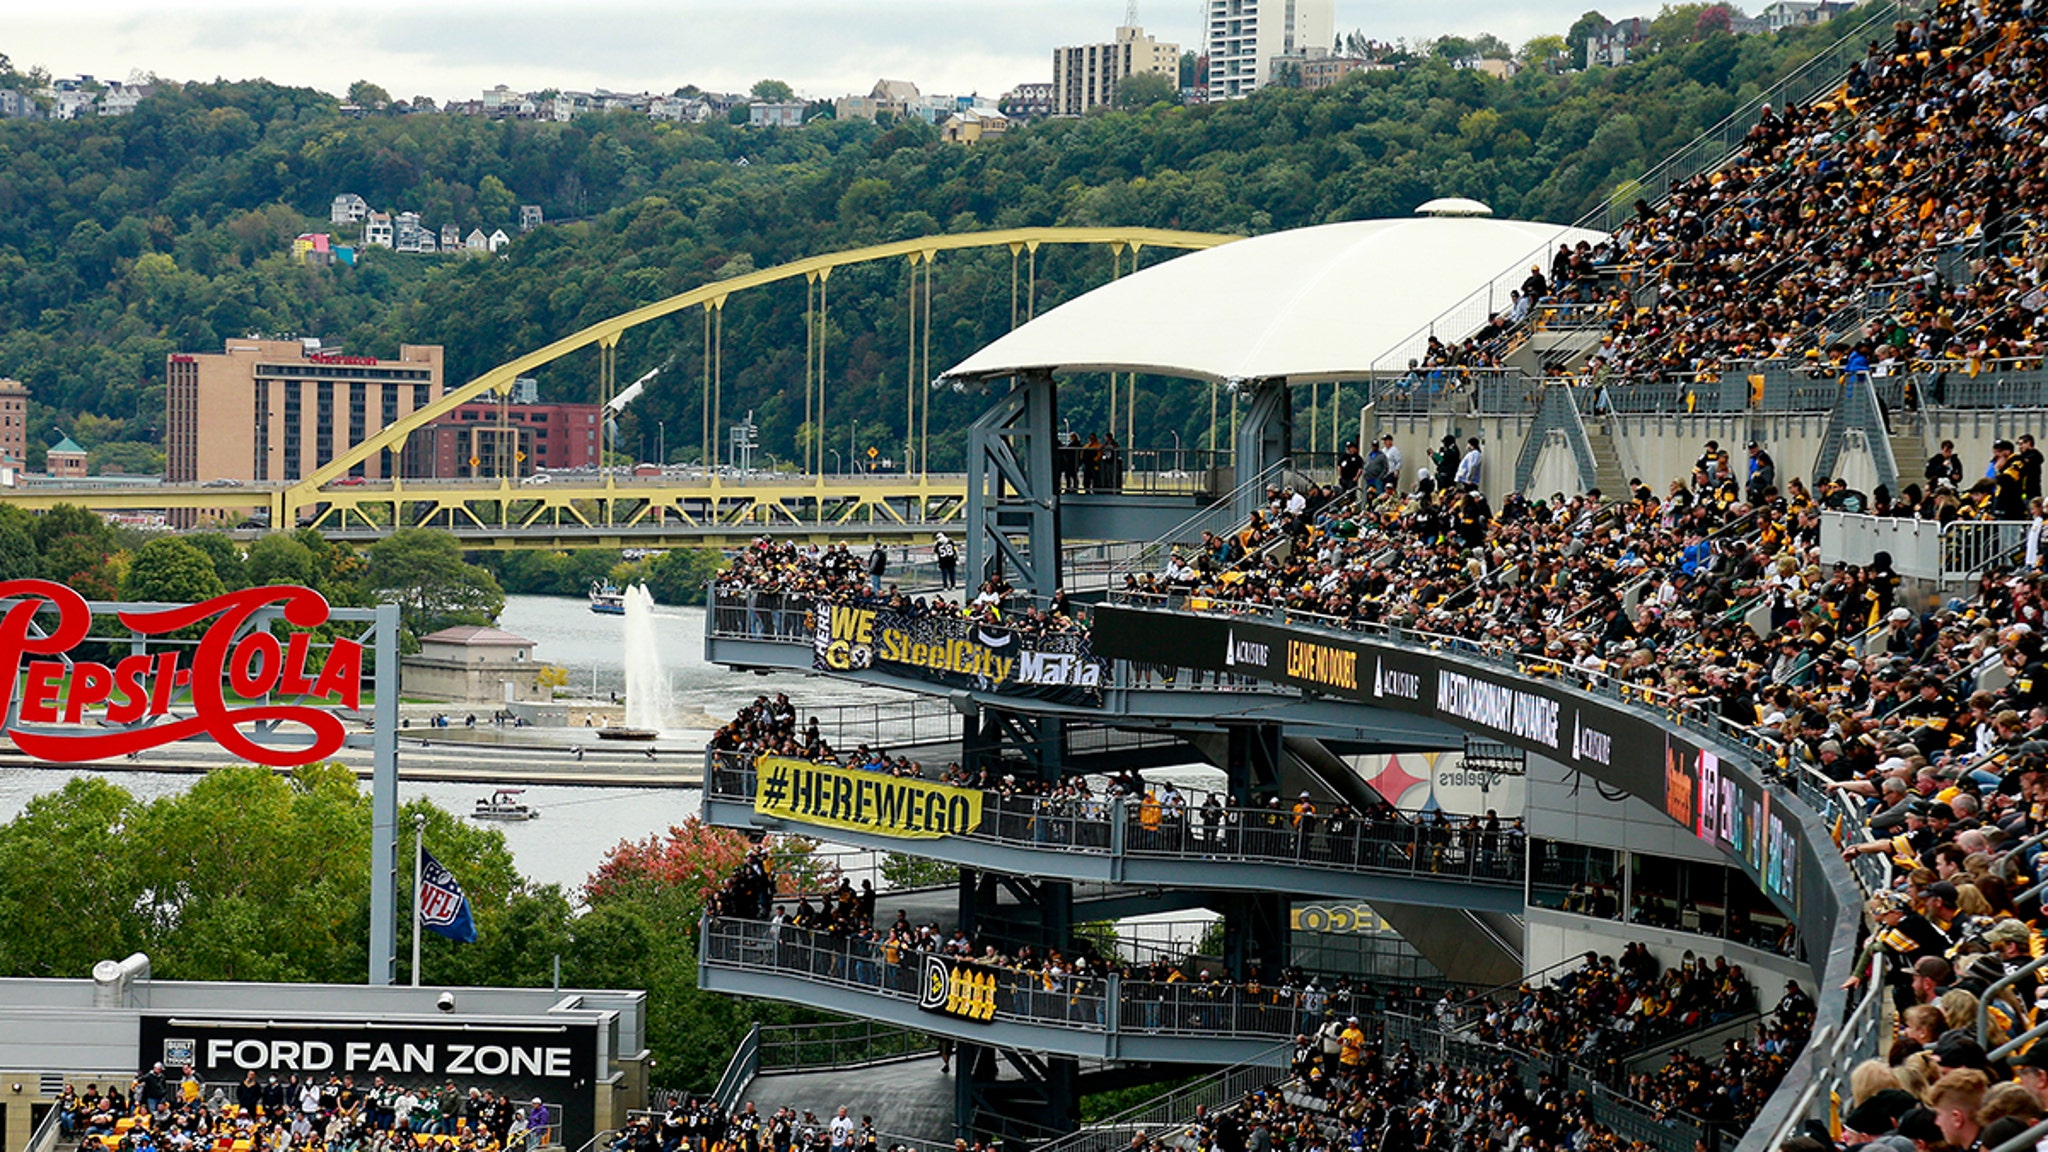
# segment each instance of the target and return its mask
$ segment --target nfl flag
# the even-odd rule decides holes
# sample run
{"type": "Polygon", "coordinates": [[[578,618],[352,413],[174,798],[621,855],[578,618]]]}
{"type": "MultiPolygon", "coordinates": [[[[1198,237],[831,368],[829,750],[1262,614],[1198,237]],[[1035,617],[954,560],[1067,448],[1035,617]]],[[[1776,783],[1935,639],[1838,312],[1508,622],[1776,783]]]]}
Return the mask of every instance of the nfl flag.
{"type": "Polygon", "coordinates": [[[477,936],[466,897],[454,875],[430,854],[424,852],[417,896],[421,923],[428,929],[459,943],[475,942],[477,936]]]}

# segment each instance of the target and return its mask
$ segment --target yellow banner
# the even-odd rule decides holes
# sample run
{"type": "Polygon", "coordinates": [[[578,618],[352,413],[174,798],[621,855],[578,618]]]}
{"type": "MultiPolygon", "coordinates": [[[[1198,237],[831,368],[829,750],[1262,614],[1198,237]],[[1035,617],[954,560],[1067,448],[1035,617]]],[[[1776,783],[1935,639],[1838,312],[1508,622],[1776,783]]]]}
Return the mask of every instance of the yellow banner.
{"type": "Polygon", "coordinates": [[[889,837],[926,839],[971,833],[981,825],[981,791],[766,755],[757,761],[755,810],[759,814],[813,825],[872,833],[889,837]]]}

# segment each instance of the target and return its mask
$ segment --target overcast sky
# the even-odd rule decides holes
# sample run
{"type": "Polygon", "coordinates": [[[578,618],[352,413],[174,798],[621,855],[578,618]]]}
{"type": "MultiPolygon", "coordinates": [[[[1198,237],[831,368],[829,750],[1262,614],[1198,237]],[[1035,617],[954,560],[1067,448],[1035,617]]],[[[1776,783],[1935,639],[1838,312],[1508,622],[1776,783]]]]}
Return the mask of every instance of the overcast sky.
{"type": "MultiPolygon", "coordinates": [[[[175,79],[264,78],[340,94],[355,78],[373,79],[397,97],[469,98],[500,82],[520,91],[559,88],[667,91],[685,84],[739,91],[765,76],[786,80],[806,95],[826,97],[869,89],[878,76],[914,80],[925,92],[999,94],[1018,82],[1049,79],[1052,47],[1106,38],[1124,16],[1124,0],[1017,0],[963,4],[923,0],[556,0],[354,0],[320,3],[286,0],[0,0],[0,49],[19,67],[42,65],[55,74],[120,79],[137,70],[175,79]]],[[[1337,0],[1337,27],[1385,40],[1489,31],[1517,45],[1535,35],[1563,31],[1592,0],[1454,0],[1446,4],[1397,3],[1392,0],[1337,0]]],[[[1159,37],[1193,47],[1199,24],[1199,0],[1139,0],[1140,23],[1159,37]]]]}

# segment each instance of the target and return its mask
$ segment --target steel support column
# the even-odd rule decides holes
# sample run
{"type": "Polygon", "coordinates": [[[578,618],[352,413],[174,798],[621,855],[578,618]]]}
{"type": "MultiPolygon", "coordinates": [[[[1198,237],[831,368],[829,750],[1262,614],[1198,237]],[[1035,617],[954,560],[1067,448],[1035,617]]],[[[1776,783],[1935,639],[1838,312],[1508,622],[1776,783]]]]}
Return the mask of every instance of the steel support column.
{"type": "Polygon", "coordinates": [[[1234,980],[1247,980],[1251,966],[1258,966],[1262,981],[1271,984],[1289,963],[1289,898],[1274,892],[1233,893],[1226,900],[1223,912],[1227,928],[1224,934],[1224,961],[1234,980]]]}
{"type": "Polygon", "coordinates": [[[1065,720],[1058,717],[1028,715],[984,707],[964,730],[962,763],[970,772],[989,766],[1007,774],[1015,774],[1020,767],[1030,775],[1043,780],[1056,782],[1061,778],[1065,753],[1065,720]]]}
{"type": "MultiPolygon", "coordinates": [[[[1236,485],[1243,486],[1251,479],[1267,472],[1288,459],[1292,451],[1293,415],[1290,389],[1283,378],[1267,378],[1251,382],[1248,413],[1235,430],[1236,485]]],[[[1240,490],[1234,515],[1242,521],[1263,503],[1264,493],[1255,489],[1248,491],[1240,490]]]]}
{"type": "Polygon", "coordinates": [[[1239,724],[1228,726],[1225,770],[1232,804],[1247,807],[1262,803],[1265,796],[1276,795],[1281,783],[1284,729],[1278,724],[1239,724]]]}
{"type": "Polygon", "coordinates": [[[1012,388],[971,426],[968,450],[968,485],[967,572],[976,585],[999,571],[1019,591],[1049,600],[1059,589],[1060,565],[1059,507],[1055,463],[1057,416],[1056,386],[1050,374],[1040,372],[1016,378],[1012,388]]]}

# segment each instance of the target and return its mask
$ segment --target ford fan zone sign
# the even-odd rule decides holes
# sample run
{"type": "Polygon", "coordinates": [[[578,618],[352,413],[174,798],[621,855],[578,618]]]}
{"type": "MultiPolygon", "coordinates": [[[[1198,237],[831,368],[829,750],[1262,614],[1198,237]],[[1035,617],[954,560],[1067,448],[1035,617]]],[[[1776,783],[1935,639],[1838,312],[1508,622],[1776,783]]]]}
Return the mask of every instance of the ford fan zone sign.
{"type": "Polygon", "coordinates": [[[65,762],[107,760],[203,735],[242,760],[285,769],[325,759],[343,747],[347,734],[334,708],[359,708],[365,648],[354,639],[335,638],[318,654],[313,631],[330,622],[330,605],[319,593],[303,587],[273,586],[236,591],[192,605],[117,611],[122,626],[139,637],[185,638],[200,627],[196,642],[110,659],[130,642],[127,637],[92,636],[93,611],[81,595],[67,586],[43,580],[0,580],[0,715],[7,717],[5,737],[35,759],[65,762]],[[241,727],[256,724],[295,727],[310,736],[310,742],[283,746],[253,740],[241,727]],[[254,618],[270,607],[282,618],[283,635],[254,618]],[[326,706],[272,702],[273,695],[326,702],[326,706]]]}
{"type": "Polygon", "coordinates": [[[416,1089],[437,1088],[453,1080],[459,1089],[488,1088],[522,1102],[538,1096],[560,1109],[563,1148],[581,1147],[593,1134],[599,1023],[572,1018],[556,1024],[424,1021],[415,1019],[364,1020],[203,1018],[144,1012],[139,1019],[139,1068],[161,1060],[174,1075],[190,1066],[201,1081],[232,1085],[253,1072],[261,1082],[272,1076],[324,1082],[331,1076],[350,1077],[361,1088],[377,1078],[416,1089]]]}

